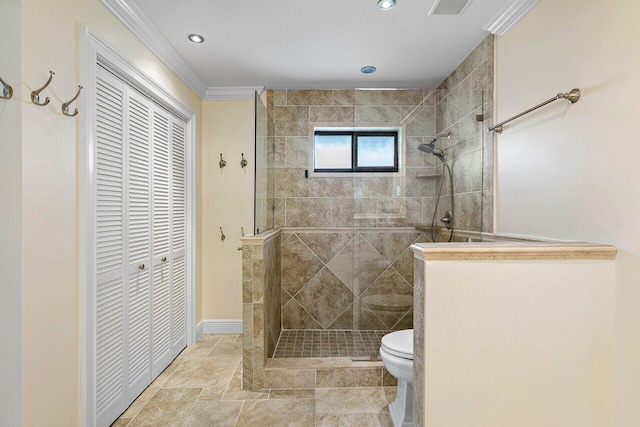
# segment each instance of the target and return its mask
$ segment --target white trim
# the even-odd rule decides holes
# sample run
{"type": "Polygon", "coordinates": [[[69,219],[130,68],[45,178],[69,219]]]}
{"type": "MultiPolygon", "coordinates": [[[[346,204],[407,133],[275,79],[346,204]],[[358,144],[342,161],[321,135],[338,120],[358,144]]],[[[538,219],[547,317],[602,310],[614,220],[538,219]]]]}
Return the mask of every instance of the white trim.
{"type": "Polygon", "coordinates": [[[189,87],[202,99],[207,89],[206,85],[187,63],[173,46],[163,35],[135,3],[125,0],[100,0],[101,3],[110,11],[137,37],[169,68],[189,87]]]}
{"type": "Polygon", "coordinates": [[[242,334],[242,319],[235,319],[221,320],[211,319],[209,320],[204,320],[200,323],[203,327],[203,334],[242,334]]]}
{"type": "Polygon", "coordinates": [[[195,339],[196,337],[196,341],[200,339],[202,337],[203,333],[203,323],[202,321],[196,325],[196,334],[195,339]]]}
{"type": "Polygon", "coordinates": [[[538,4],[540,0],[513,0],[505,5],[484,27],[483,29],[497,35],[501,36],[506,34],[538,4]]]}
{"type": "Polygon", "coordinates": [[[137,66],[121,56],[102,41],[99,36],[82,23],[80,27],[80,74],[85,90],[81,93],[83,110],[80,119],[80,262],[81,294],[81,346],[82,426],[91,427],[95,425],[95,318],[94,296],[95,280],[95,236],[93,224],[95,220],[94,193],[94,159],[95,143],[94,139],[95,113],[96,73],[99,61],[120,77],[158,103],[187,122],[187,242],[186,254],[189,260],[187,271],[187,346],[196,342],[195,307],[195,265],[196,253],[195,239],[196,233],[195,210],[195,158],[196,116],[194,112],[169,92],[146,75],[137,66]]]}
{"type": "Polygon", "coordinates": [[[260,96],[265,91],[265,87],[208,87],[202,100],[253,100],[255,96],[256,90],[260,96]]]}

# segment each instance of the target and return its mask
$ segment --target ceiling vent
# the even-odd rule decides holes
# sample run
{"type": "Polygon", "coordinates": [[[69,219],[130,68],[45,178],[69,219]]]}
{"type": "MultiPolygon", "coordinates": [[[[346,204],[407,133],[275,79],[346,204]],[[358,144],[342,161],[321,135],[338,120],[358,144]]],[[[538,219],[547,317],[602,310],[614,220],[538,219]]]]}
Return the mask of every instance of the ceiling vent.
{"type": "Polygon", "coordinates": [[[428,15],[461,15],[466,9],[472,0],[436,0],[430,11],[429,10],[428,15]]]}

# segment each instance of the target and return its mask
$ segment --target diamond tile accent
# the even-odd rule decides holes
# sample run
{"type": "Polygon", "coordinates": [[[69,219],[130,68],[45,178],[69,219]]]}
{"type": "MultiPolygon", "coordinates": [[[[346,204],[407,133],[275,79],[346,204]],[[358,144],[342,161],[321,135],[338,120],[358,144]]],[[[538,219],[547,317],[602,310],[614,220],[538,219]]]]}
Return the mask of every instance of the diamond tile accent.
{"type": "Polygon", "coordinates": [[[290,299],[283,307],[282,320],[284,329],[322,329],[321,325],[308,313],[300,305],[295,299],[290,299]]]}
{"type": "Polygon", "coordinates": [[[282,286],[293,296],[299,292],[311,278],[317,274],[322,268],[323,263],[295,234],[285,241],[282,247],[282,274],[281,276],[282,286]]]}
{"type": "Polygon", "coordinates": [[[361,234],[384,258],[391,262],[395,261],[414,241],[421,233],[377,232],[366,232],[361,234]]]}
{"type": "Polygon", "coordinates": [[[383,330],[387,328],[385,324],[364,304],[358,299],[354,300],[354,308],[353,327],[354,329],[375,330],[383,330]]]}
{"type": "Polygon", "coordinates": [[[348,245],[333,258],[326,266],[356,295],[360,294],[391,264],[381,256],[359,233],[354,239],[352,243],[348,245]]]}
{"type": "Polygon", "coordinates": [[[360,296],[360,300],[390,329],[406,314],[413,308],[413,289],[401,275],[391,266],[360,296]]]}
{"type": "Polygon", "coordinates": [[[323,268],[294,298],[298,301],[303,308],[308,312],[325,328],[329,327],[352,302],[354,297],[351,291],[327,268],[323,268]]]}
{"type": "Polygon", "coordinates": [[[329,262],[353,237],[353,233],[298,233],[298,237],[325,263],[329,262]]]}

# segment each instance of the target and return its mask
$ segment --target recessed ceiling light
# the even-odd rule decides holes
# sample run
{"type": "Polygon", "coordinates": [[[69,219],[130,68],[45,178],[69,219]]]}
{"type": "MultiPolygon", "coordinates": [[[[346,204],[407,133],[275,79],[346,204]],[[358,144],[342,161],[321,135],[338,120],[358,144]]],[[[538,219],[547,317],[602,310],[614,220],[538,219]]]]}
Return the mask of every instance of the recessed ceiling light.
{"type": "Polygon", "coordinates": [[[363,66],[360,71],[365,74],[371,74],[377,71],[376,67],[372,66],[363,66]]]}
{"type": "Polygon", "coordinates": [[[377,4],[378,8],[382,10],[389,10],[395,7],[397,1],[393,0],[379,0],[377,4]]]}
{"type": "Polygon", "coordinates": [[[203,43],[205,39],[204,38],[203,36],[193,33],[195,34],[189,34],[188,37],[189,40],[195,43],[203,43]]]}

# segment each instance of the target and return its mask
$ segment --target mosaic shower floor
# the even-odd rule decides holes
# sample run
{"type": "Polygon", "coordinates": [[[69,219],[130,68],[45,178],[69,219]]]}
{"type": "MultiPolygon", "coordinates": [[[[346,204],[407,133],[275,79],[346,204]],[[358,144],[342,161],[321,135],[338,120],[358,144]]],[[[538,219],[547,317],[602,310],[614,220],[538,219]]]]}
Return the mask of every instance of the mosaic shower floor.
{"type": "Polygon", "coordinates": [[[327,357],[348,357],[354,359],[368,359],[373,355],[378,355],[382,337],[390,331],[382,330],[282,330],[273,358],[327,357]]]}

